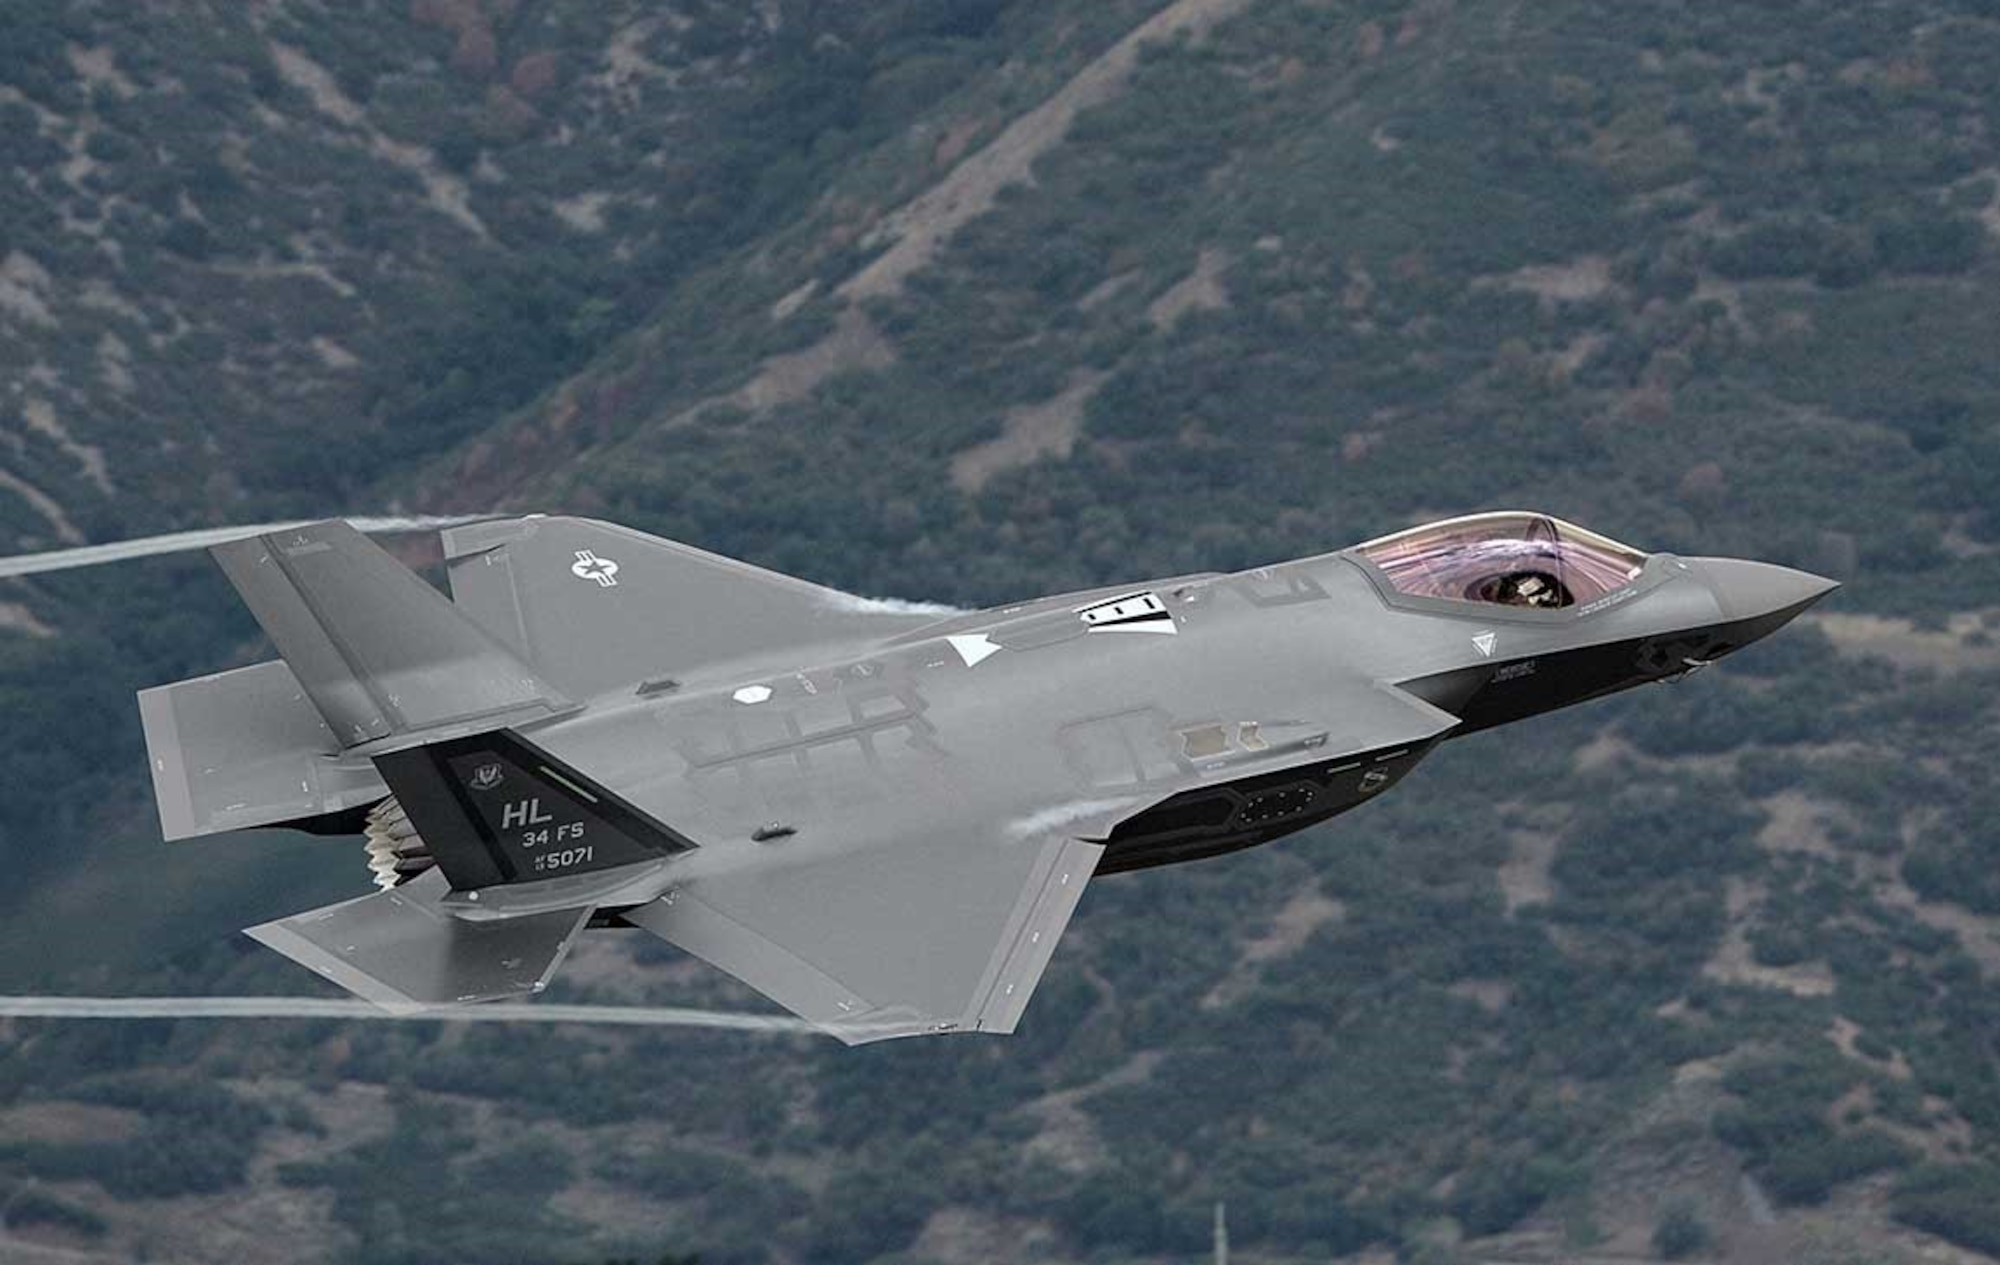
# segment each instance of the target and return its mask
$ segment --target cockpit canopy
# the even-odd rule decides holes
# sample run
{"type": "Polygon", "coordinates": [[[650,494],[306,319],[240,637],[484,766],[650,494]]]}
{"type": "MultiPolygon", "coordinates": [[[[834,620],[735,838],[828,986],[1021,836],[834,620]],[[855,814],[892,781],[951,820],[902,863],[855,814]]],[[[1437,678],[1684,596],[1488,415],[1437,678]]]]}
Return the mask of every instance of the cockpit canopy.
{"type": "Polygon", "coordinates": [[[1381,570],[1395,589],[1408,595],[1530,608],[1556,609],[1588,602],[1630,584],[1642,572],[1646,554],[1555,518],[1527,512],[1494,512],[1443,520],[1363,543],[1354,550],[1381,570]]]}

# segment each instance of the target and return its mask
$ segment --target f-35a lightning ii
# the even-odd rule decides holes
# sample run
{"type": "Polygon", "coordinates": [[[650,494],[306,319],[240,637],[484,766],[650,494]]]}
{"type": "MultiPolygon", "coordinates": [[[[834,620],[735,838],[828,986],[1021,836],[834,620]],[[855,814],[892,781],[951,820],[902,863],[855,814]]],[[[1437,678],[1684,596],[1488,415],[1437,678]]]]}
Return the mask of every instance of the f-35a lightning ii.
{"type": "Polygon", "coordinates": [[[249,929],[249,935],[351,991],[394,1011],[418,1011],[538,992],[586,928],[635,926],[710,962],[846,1042],[946,1031],[1012,1032],[1088,879],[1260,845],[1379,797],[1440,741],[1632,686],[1680,677],[1772,632],[1836,587],[1830,580],[1755,561],[1646,554],[1542,514],[1507,512],[1453,519],[1282,565],[1109,587],[969,613],[869,600],[605,523],[538,516],[446,530],[449,599],[341,520],[281,531],[212,550],[282,658],[139,694],[164,836],[171,840],[265,825],[364,838],[380,892],[249,929]]]}

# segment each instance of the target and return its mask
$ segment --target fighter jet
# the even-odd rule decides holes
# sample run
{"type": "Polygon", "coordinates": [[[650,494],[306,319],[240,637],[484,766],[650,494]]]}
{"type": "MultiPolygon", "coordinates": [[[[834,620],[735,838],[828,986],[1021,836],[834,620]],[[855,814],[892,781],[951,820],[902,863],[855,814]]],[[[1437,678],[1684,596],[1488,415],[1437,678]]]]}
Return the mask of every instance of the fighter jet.
{"type": "Polygon", "coordinates": [[[1644,683],[1675,680],[1767,635],[1837,586],[1817,576],[1753,561],[1647,554],[1541,513],[1497,512],[1452,519],[1279,565],[1126,584],[970,612],[870,600],[599,521],[537,516],[457,527],[442,533],[450,598],[339,520],[217,546],[213,553],[281,658],[139,693],[163,835],[170,841],[259,826],[362,837],[379,892],[248,929],[249,936],[392,1012],[424,1011],[540,992],[587,928],[637,928],[693,953],[847,1043],[926,1033],[1013,1031],[1090,878],[1259,846],[1382,796],[1441,741],[1644,683]]]}

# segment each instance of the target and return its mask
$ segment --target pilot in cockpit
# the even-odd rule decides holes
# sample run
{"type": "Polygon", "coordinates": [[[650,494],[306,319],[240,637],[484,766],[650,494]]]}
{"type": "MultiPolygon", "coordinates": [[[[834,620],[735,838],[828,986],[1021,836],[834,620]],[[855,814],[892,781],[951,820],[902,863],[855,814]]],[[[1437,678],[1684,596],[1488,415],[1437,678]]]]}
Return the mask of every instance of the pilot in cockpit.
{"type": "Polygon", "coordinates": [[[1647,558],[1642,552],[1549,516],[1519,510],[1465,516],[1428,524],[1364,543],[1354,551],[1378,568],[1396,591],[1413,596],[1541,610],[1556,610],[1591,602],[1636,580],[1647,558]]]}
{"type": "Polygon", "coordinates": [[[1469,599],[1513,606],[1537,608],[1558,608],[1570,605],[1573,600],[1559,580],[1554,575],[1538,570],[1511,571],[1479,583],[1466,595],[1469,599]]]}

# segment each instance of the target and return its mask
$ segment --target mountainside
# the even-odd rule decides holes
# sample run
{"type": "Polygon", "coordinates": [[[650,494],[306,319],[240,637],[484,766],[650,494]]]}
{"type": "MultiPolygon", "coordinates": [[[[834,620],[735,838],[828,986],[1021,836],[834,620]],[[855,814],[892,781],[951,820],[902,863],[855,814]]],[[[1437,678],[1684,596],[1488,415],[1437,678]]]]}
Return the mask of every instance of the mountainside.
{"type": "MultiPolygon", "coordinates": [[[[0,1022],[0,1260],[584,1260],[698,1250],[705,1262],[1164,1260],[1199,1254],[1221,1198],[1238,1259],[1894,1261],[2000,1259],[2000,508],[1999,7],[1985,0],[1616,6],[1605,0],[1183,0],[831,4],[519,0],[168,5],[71,2],[0,13],[0,529],[11,552],[217,523],[384,510],[590,513],[855,591],[968,603],[1318,553],[1409,522],[1487,507],[1541,508],[1649,549],[1757,557],[1839,576],[1847,588],[1775,639],[1695,679],[1447,745],[1385,802],[1261,851],[1093,884],[1017,1037],[844,1050],[800,1038],[491,1026],[0,1022]]],[[[312,980],[233,935],[237,927],[365,887],[359,843],[269,838],[159,845],[130,690],[265,654],[227,587],[194,556],[0,582],[2,972],[10,991],[312,991],[312,980]]],[[[566,970],[566,996],[762,1009],[754,995],[663,948],[601,935],[566,970]]]]}

